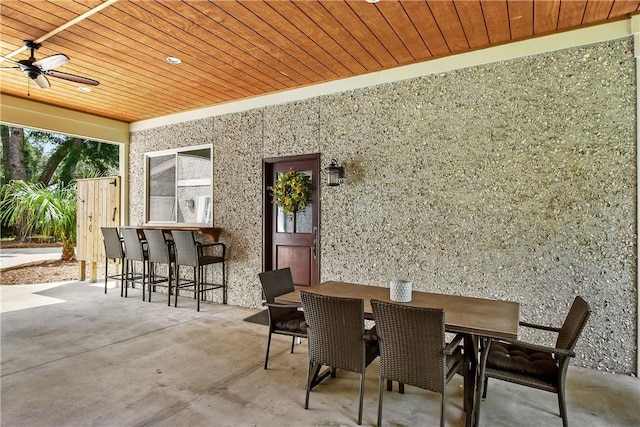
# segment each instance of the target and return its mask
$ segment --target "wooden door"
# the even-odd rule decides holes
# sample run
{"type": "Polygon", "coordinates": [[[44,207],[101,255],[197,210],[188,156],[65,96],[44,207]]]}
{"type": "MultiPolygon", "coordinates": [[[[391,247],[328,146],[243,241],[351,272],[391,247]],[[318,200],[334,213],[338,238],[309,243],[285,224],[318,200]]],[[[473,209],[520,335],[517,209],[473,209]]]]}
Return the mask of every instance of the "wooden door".
{"type": "Polygon", "coordinates": [[[287,267],[291,268],[295,285],[306,287],[319,282],[320,245],[319,238],[319,183],[320,177],[319,154],[271,159],[267,159],[263,161],[264,206],[263,210],[264,228],[263,269],[267,271],[287,267]],[[272,202],[272,198],[268,188],[274,184],[280,174],[287,172],[291,169],[307,174],[311,177],[312,185],[312,203],[302,211],[295,214],[287,215],[276,205],[272,202]]]}

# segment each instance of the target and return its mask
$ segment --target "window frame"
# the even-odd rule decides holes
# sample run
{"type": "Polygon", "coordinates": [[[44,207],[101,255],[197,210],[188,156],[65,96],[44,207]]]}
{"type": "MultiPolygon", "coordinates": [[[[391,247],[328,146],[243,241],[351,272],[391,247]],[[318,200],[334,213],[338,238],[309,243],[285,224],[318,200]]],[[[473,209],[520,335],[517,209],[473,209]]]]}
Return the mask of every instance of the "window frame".
{"type": "MultiPolygon", "coordinates": [[[[144,153],[144,225],[150,225],[168,224],[183,225],[213,226],[213,144],[204,144],[199,145],[147,152],[144,153]],[[174,194],[173,209],[175,213],[175,220],[150,220],[150,216],[151,212],[150,207],[150,186],[151,182],[150,177],[150,159],[163,156],[174,156],[175,171],[174,184],[174,194]],[[210,192],[204,196],[209,198],[208,205],[211,209],[208,213],[209,221],[206,222],[188,221],[179,222],[180,216],[179,208],[185,207],[180,205],[179,188],[210,186],[210,192]],[[206,150],[209,149],[209,158],[210,178],[190,178],[180,179],[180,167],[178,159],[180,153],[187,153],[193,151],[206,150]]],[[[198,213],[194,214],[197,218],[198,213]]]]}

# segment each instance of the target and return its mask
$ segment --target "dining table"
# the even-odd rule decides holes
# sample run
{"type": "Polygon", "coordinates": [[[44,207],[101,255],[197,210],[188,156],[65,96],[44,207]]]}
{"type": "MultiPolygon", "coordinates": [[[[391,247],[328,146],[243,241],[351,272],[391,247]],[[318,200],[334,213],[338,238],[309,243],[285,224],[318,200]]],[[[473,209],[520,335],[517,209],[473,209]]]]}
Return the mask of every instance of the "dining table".
{"type": "MultiPolygon", "coordinates": [[[[466,426],[475,426],[479,425],[480,402],[484,380],[484,371],[489,349],[492,339],[507,338],[516,340],[518,333],[520,304],[517,302],[486,298],[427,292],[412,290],[410,302],[398,302],[401,304],[416,307],[439,308],[444,310],[446,332],[463,334],[464,340],[464,409],[466,413],[466,426]]],[[[374,320],[370,300],[374,299],[391,302],[390,288],[337,281],[326,281],[307,287],[300,287],[289,293],[276,297],[275,302],[291,304],[301,304],[300,290],[334,297],[358,298],[364,301],[365,318],[374,320]]]]}

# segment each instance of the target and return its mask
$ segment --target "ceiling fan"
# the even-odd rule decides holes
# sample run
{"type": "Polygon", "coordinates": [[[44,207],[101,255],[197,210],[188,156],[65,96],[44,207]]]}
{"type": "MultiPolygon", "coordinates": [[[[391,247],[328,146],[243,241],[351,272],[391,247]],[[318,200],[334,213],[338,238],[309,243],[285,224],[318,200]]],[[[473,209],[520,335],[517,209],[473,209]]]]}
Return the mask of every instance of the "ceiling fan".
{"type": "Polygon", "coordinates": [[[25,40],[23,45],[31,50],[30,59],[15,61],[6,57],[1,58],[16,65],[12,67],[0,67],[0,69],[20,69],[39,87],[45,89],[50,88],[51,86],[47,76],[61,79],[85,85],[96,86],[100,83],[96,80],[67,73],[53,70],[71,60],[67,55],[61,54],[57,54],[43,58],[39,60],[35,60],[34,52],[40,48],[41,44],[29,40],[25,40]]]}

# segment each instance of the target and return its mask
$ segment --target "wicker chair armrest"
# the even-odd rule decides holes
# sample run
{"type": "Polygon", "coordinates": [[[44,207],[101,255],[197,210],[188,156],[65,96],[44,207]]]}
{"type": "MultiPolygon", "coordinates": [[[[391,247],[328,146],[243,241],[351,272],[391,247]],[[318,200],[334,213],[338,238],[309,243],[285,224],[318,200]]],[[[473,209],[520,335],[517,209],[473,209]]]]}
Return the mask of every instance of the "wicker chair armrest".
{"type": "Polygon", "coordinates": [[[198,245],[203,248],[208,247],[216,246],[220,246],[224,248],[226,246],[224,243],[220,242],[205,243],[197,242],[198,245]]]}
{"type": "Polygon", "coordinates": [[[528,349],[546,353],[551,354],[567,357],[574,357],[576,353],[572,350],[561,349],[557,348],[540,345],[530,343],[522,341],[516,340],[500,340],[500,341],[511,344],[528,349]]]}
{"type": "Polygon", "coordinates": [[[210,243],[206,243],[196,242],[197,247],[200,254],[204,253],[204,250],[209,247],[218,247],[222,248],[222,258],[225,258],[226,250],[226,246],[224,243],[220,242],[210,243]]]}
{"type": "Polygon", "coordinates": [[[262,305],[267,307],[284,308],[300,308],[300,304],[288,303],[283,303],[271,302],[263,301],[262,305]]]}
{"type": "Polygon", "coordinates": [[[522,326],[536,329],[549,331],[554,332],[560,332],[561,329],[556,327],[551,326],[539,325],[522,321],[518,323],[520,324],[518,325],[522,326]]]}
{"type": "Polygon", "coordinates": [[[447,355],[453,355],[456,350],[460,344],[460,343],[463,339],[464,338],[462,334],[457,334],[451,342],[443,349],[443,353],[447,355]]]}

